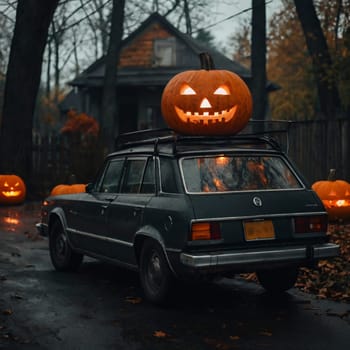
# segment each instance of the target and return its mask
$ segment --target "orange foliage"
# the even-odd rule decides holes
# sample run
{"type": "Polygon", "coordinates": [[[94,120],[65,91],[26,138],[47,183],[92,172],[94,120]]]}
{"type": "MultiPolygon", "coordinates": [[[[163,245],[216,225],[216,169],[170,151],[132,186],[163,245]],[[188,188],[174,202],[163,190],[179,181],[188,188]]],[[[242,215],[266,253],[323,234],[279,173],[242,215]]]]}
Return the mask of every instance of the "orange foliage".
{"type": "MultiPolygon", "coordinates": [[[[296,119],[303,120],[314,119],[319,111],[317,91],[311,59],[306,46],[305,39],[295,8],[294,2],[290,0],[282,0],[280,9],[274,13],[269,24],[268,43],[268,78],[281,86],[281,89],[270,95],[270,106],[272,119],[296,119]]],[[[350,21],[349,10],[350,0],[343,0],[343,5],[339,12],[339,2],[335,0],[315,0],[314,4],[332,57],[333,66],[328,69],[323,79],[331,82],[335,81],[338,87],[343,108],[350,108],[349,100],[350,92],[349,83],[350,71],[349,67],[350,47],[346,42],[350,35],[349,25],[350,21]]]]}
{"type": "Polygon", "coordinates": [[[60,112],[58,106],[59,103],[63,101],[64,97],[66,96],[64,92],[56,90],[56,91],[48,96],[44,95],[40,97],[40,102],[38,106],[38,112],[40,123],[48,127],[53,128],[56,126],[60,117],[60,112]]]}
{"type": "Polygon", "coordinates": [[[65,124],[61,129],[61,133],[79,133],[83,135],[89,135],[97,137],[99,130],[99,125],[97,121],[92,117],[84,113],[79,113],[71,109],[67,114],[68,118],[65,124]]]}
{"type": "Polygon", "coordinates": [[[340,245],[340,256],[330,260],[320,260],[316,269],[311,269],[303,268],[301,269],[296,287],[297,287],[305,292],[315,294],[322,299],[328,299],[350,303],[350,224],[344,225],[335,224],[329,226],[329,232],[330,242],[332,242],[340,245]]]}
{"type": "Polygon", "coordinates": [[[284,2],[283,8],[274,15],[270,23],[269,39],[268,74],[269,79],[280,85],[281,89],[270,95],[270,105],[272,118],[277,120],[290,119],[294,120],[297,119],[305,120],[314,118],[314,108],[317,96],[312,71],[311,59],[308,54],[301,26],[295,10],[294,3],[290,2],[284,2]]]}

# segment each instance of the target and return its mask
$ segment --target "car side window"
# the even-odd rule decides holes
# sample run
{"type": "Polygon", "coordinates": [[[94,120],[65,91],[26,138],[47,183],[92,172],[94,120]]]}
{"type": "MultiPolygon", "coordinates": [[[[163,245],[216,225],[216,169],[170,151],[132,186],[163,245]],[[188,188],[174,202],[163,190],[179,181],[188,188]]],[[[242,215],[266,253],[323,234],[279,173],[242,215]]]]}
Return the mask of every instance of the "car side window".
{"type": "Polygon", "coordinates": [[[154,159],[149,157],[145,171],[141,188],[140,192],[143,193],[154,193],[155,191],[155,166],[154,159]]]}
{"type": "Polygon", "coordinates": [[[98,185],[97,190],[98,192],[109,193],[118,193],[119,191],[119,186],[121,178],[123,167],[124,162],[123,158],[118,160],[114,160],[110,161],[104,173],[104,175],[100,184],[98,185]]]}
{"type": "Polygon", "coordinates": [[[141,188],[142,181],[145,168],[147,159],[128,159],[126,165],[126,169],[121,190],[121,193],[139,193],[141,188]]]}
{"type": "Polygon", "coordinates": [[[173,164],[171,160],[166,158],[161,158],[160,166],[161,178],[161,188],[163,192],[170,193],[177,193],[179,192],[176,181],[175,182],[174,175],[174,171],[173,164]]]}

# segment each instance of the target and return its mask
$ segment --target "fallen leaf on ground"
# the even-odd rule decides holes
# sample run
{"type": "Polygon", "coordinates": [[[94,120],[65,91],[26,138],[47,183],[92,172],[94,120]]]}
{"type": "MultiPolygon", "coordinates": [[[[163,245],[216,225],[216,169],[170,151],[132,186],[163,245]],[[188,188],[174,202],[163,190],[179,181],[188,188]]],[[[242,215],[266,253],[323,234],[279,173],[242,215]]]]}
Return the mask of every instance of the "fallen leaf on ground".
{"type": "Polygon", "coordinates": [[[268,337],[272,336],[272,333],[268,331],[260,331],[259,334],[265,336],[270,336],[268,337]]]}
{"type": "Polygon", "coordinates": [[[138,297],[129,296],[125,297],[125,301],[132,304],[138,304],[142,302],[142,298],[138,297]]]}
{"type": "Polygon", "coordinates": [[[12,315],[13,313],[14,312],[10,309],[6,309],[5,311],[4,309],[2,313],[5,315],[12,315]]]}
{"type": "MultiPolygon", "coordinates": [[[[320,299],[326,299],[348,303],[350,303],[350,224],[331,223],[328,230],[329,242],[340,245],[340,256],[333,258],[319,261],[316,267],[312,269],[306,268],[300,268],[298,279],[295,285],[295,287],[306,293],[312,294],[316,296],[320,299]]],[[[247,280],[257,282],[256,274],[241,274],[240,276],[247,280]]]]}
{"type": "Polygon", "coordinates": [[[168,334],[162,331],[158,330],[159,331],[155,331],[153,334],[153,336],[159,338],[163,338],[168,336],[168,334]]]}
{"type": "Polygon", "coordinates": [[[241,338],[238,336],[230,336],[229,338],[232,340],[238,340],[241,338]]]}

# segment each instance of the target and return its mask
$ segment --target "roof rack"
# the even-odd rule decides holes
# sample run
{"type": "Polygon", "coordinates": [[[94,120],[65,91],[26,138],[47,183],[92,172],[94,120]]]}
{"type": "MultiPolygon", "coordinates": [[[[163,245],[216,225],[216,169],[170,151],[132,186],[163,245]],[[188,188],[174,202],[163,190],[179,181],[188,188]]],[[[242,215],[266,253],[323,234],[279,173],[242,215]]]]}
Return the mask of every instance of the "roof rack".
{"type": "Polygon", "coordinates": [[[198,143],[205,145],[247,145],[253,143],[262,145],[266,145],[273,149],[280,151],[282,150],[279,142],[268,134],[287,133],[288,129],[263,130],[252,126],[252,131],[257,131],[255,132],[249,133],[248,129],[244,129],[246,132],[234,135],[227,135],[215,136],[210,135],[206,136],[180,135],[170,129],[165,128],[161,129],[149,129],[126,133],[119,135],[116,141],[116,150],[120,150],[131,147],[146,145],[154,145],[154,152],[157,153],[159,144],[164,143],[173,143],[173,152],[176,153],[178,145],[188,145],[198,143]]]}
{"type": "Polygon", "coordinates": [[[136,146],[157,143],[161,141],[165,142],[174,140],[176,137],[176,133],[170,129],[165,128],[161,129],[149,129],[131,132],[125,133],[119,135],[116,141],[116,149],[118,150],[126,148],[132,146],[136,146]]]}

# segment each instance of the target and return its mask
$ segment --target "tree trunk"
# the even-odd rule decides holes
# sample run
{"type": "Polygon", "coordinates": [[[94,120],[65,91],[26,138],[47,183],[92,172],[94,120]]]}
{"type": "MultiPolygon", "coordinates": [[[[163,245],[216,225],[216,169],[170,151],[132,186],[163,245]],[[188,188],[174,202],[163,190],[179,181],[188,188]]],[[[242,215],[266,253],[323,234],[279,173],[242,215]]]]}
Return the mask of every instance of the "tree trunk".
{"type": "Polygon", "coordinates": [[[58,104],[59,94],[60,72],[59,64],[60,62],[60,51],[61,33],[57,33],[57,29],[55,23],[55,21],[52,22],[53,36],[53,41],[52,39],[54,58],[53,62],[54,64],[54,94],[53,99],[54,97],[54,102],[56,105],[58,104]]]}
{"type": "Polygon", "coordinates": [[[33,114],[40,81],[44,49],[47,41],[48,29],[59,0],[18,0],[17,6],[15,27],[12,41],[5,86],[3,112],[0,134],[0,173],[15,173],[28,180],[31,171],[32,137],[33,114]]]}
{"type": "Polygon", "coordinates": [[[252,0],[252,33],[251,56],[252,87],[253,105],[253,120],[265,120],[266,108],[267,104],[266,77],[266,21],[265,0],[252,0]]]}
{"type": "Polygon", "coordinates": [[[52,53],[51,46],[51,42],[52,41],[48,40],[47,45],[47,56],[46,75],[46,96],[49,100],[50,97],[51,89],[51,57],[52,53]]]}
{"type": "Polygon", "coordinates": [[[332,60],[328,48],[328,46],[313,4],[313,0],[294,0],[296,9],[303,31],[309,53],[312,59],[313,68],[316,82],[320,106],[320,110],[322,117],[330,120],[335,119],[340,110],[340,101],[338,89],[336,83],[332,69],[332,60]]]}
{"type": "Polygon", "coordinates": [[[191,35],[192,35],[192,28],[191,17],[189,8],[188,4],[188,0],[184,0],[184,11],[186,26],[186,34],[191,35]]]}
{"type": "Polygon", "coordinates": [[[106,153],[113,151],[115,143],[115,138],[119,133],[119,125],[120,121],[117,115],[117,99],[118,97],[116,93],[117,79],[117,66],[119,59],[120,48],[123,34],[124,10],[125,0],[113,0],[112,20],[108,51],[105,60],[105,71],[103,91],[101,124],[101,134],[104,151],[106,153]]]}

